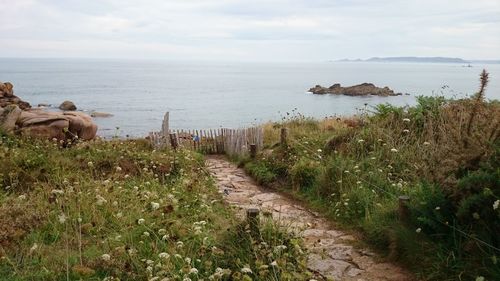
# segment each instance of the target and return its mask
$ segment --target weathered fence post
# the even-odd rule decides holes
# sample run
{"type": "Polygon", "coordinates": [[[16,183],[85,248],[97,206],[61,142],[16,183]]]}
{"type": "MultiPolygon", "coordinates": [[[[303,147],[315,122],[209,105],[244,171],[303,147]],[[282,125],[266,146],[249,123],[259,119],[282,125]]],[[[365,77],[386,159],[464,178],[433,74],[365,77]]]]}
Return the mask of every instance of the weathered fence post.
{"type": "Polygon", "coordinates": [[[286,128],[281,128],[281,136],[280,141],[281,145],[286,145],[287,143],[288,129],[286,128]]]}
{"type": "Polygon", "coordinates": [[[171,147],[175,150],[177,149],[178,145],[177,134],[175,133],[171,133],[169,134],[171,147]]]}
{"type": "Polygon", "coordinates": [[[255,208],[249,208],[251,209],[247,209],[247,221],[250,228],[251,234],[253,237],[257,237],[260,231],[259,230],[259,209],[255,208]]]}
{"type": "Polygon", "coordinates": [[[250,157],[253,159],[255,159],[257,152],[257,148],[256,144],[250,144],[250,157]]]}
{"type": "Polygon", "coordinates": [[[398,208],[399,217],[400,221],[404,222],[408,222],[410,214],[409,210],[408,205],[410,198],[409,196],[399,196],[398,201],[399,199],[399,210],[398,208]]]}

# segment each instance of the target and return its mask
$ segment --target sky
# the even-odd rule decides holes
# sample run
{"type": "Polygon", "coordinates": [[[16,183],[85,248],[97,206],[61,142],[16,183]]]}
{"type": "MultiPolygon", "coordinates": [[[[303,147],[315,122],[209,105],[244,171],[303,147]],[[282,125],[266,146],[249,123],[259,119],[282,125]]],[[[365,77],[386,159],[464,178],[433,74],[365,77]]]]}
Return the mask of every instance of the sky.
{"type": "Polygon", "coordinates": [[[361,58],[393,56],[435,56],[458,57],[466,59],[500,59],[500,0],[334,0],[151,0],[0,0],[0,57],[122,58],[143,59],[253,61],[323,61],[347,58],[361,58]]]}

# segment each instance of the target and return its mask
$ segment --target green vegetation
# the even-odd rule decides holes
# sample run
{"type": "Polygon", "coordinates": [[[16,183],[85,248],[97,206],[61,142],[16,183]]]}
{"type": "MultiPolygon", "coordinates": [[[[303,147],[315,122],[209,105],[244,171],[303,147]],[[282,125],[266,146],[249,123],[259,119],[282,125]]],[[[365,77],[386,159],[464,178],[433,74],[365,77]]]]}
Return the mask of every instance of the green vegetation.
{"type": "Polygon", "coordinates": [[[418,97],[416,107],[377,106],[372,114],[365,114],[358,118],[314,120],[295,114],[282,122],[265,125],[265,149],[254,159],[238,159],[246,169],[261,182],[286,191],[316,207],[337,222],[361,232],[367,241],[390,259],[404,264],[425,280],[500,280],[500,102],[484,100],[484,90],[487,83],[487,72],[481,75],[481,90],[470,99],[448,100],[442,97],[418,97]],[[402,195],[410,196],[409,212],[403,221],[398,213],[398,197],[402,195]],[[278,142],[281,127],[287,127],[289,135],[286,146],[278,142]]]}
{"type": "Polygon", "coordinates": [[[305,257],[299,240],[278,230],[272,223],[263,221],[259,235],[251,235],[247,225],[237,222],[232,211],[219,195],[212,179],[204,169],[202,156],[189,151],[154,151],[146,141],[99,141],[72,144],[64,149],[59,143],[11,137],[0,133],[0,280],[252,280],[306,280],[308,275],[304,264],[305,257]]]}

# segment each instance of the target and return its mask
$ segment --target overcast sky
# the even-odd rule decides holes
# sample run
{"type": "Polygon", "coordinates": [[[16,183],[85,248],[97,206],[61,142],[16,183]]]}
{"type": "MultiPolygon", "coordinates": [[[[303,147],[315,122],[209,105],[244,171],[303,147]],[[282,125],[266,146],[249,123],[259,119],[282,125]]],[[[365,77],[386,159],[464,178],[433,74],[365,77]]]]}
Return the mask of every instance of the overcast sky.
{"type": "Polygon", "coordinates": [[[325,0],[86,0],[0,0],[0,57],[67,57],[112,58],[147,58],[207,60],[262,61],[320,61],[345,58],[368,58],[374,56],[436,56],[459,57],[467,59],[500,59],[500,0],[325,0]]]}

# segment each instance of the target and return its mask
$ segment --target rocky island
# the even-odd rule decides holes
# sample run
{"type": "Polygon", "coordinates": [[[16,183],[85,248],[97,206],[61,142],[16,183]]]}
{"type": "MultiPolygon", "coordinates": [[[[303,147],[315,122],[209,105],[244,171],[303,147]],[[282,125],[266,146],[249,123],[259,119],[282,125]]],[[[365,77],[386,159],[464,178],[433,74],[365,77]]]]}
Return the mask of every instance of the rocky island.
{"type": "Polygon", "coordinates": [[[387,87],[378,87],[371,83],[364,83],[352,86],[344,87],[337,83],[327,88],[320,85],[317,85],[308,91],[314,94],[321,94],[319,95],[326,94],[342,95],[353,96],[366,96],[370,95],[381,96],[398,96],[403,94],[397,93],[391,89],[387,87]]]}

